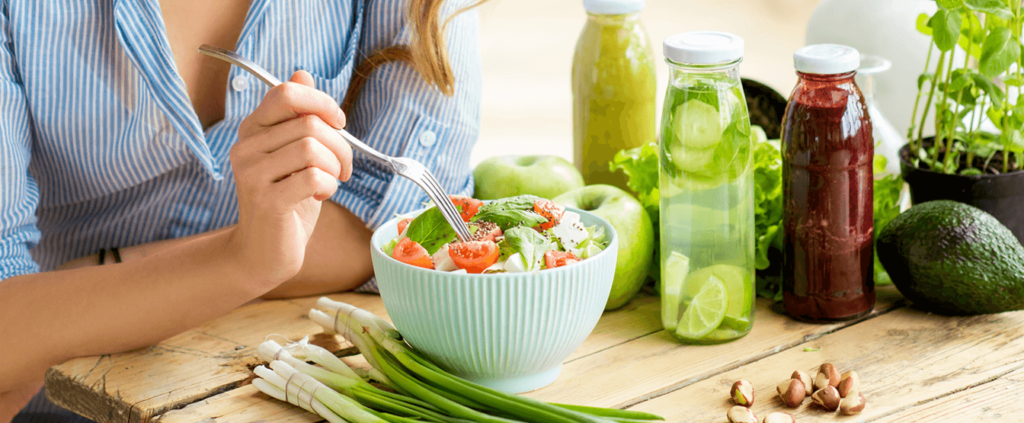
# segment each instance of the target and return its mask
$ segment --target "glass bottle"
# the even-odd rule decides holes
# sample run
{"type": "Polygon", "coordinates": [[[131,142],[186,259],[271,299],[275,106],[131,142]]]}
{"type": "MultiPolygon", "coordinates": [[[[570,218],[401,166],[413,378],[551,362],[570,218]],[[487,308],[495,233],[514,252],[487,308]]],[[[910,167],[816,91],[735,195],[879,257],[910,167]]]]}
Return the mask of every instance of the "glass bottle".
{"type": "MultiPolygon", "coordinates": [[[[861,54],[861,64],[857,71],[856,81],[863,94],[872,126],[872,134],[875,145],[875,155],[881,155],[885,157],[886,163],[885,169],[887,173],[900,174],[898,152],[901,147],[907,143],[905,138],[889,121],[883,114],[875,97],[875,89],[878,76],[891,68],[892,63],[888,60],[879,56],[861,54]]],[[[873,175],[877,178],[881,175],[873,175]]]]}
{"type": "Polygon", "coordinates": [[[743,39],[735,35],[718,32],[687,32],[668,37],[663,44],[670,73],[663,111],[660,147],[660,217],[662,318],[664,327],[678,339],[686,343],[711,344],[733,340],[748,334],[753,322],[755,256],[752,151],[749,117],[738,71],[743,54],[743,39]]]}
{"type": "Polygon", "coordinates": [[[645,0],[583,0],[589,16],[577,43],[573,61],[572,88],[574,103],[574,161],[587,184],[611,184],[627,190],[624,173],[609,171],[609,163],[618,151],[636,147],[655,141],[656,117],[656,86],[654,57],[646,31],[639,17],[645,0]]]}
{"type": "Polygon", "coordinates": [[[784,204],[783,225],[784,260],[783,267],[784,304],[788,315],[803,321],[831,321],[857,318],[872,311],[875,297],[873,278],[873,143],[871,122],[863,96],[854,79],[860,60],[857,50],[847,46],[828,44],[806,46],[795,53],[794,60],[799,79],[790,97],[784,118],[782,143],[784,204]]]}

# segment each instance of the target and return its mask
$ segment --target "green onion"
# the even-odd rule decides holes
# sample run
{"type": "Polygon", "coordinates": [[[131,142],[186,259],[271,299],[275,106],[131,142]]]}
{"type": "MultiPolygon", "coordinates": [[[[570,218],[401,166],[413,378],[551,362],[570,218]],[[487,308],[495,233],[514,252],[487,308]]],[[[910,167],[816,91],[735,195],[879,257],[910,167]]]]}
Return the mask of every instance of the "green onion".
{"type": "MultiPolygon", "coordinates": [[[[512,416],[532,422],[545,423],[601,423],[609,421],[594,415],[557,407],[535,400],[505,393],[481,386],[450,375],[406,347],[395,339],[401,339],[400,334],[388,323],[373,314],[345,303],[318,301],[321,306],[327,305],[336,306],[336,320],[330,323],[332,328],[340,324],[347,328],[347,332],[351,335],[364,338],[364,343],[376,343],[392,355],[413,374],[440,388],[469,399],[477,403],[486,404],[512,416]]],[[[375,360],[381,360],[374,351],[375,360]]],[[[425,399],[414,391],[413,395],[425,399]]],[[[394,378],[389,372],[385,370],[389,377],[394,378]]]]}
{"type": "Polygon", "coordinates": [[[617,409],[592,407],[553,403],[549,403],[554,406],[571,410],[590,414],[598,416],[619,419],[646,420],[665,420],[660,416],[648,413],[636,411],[617,409]]]}

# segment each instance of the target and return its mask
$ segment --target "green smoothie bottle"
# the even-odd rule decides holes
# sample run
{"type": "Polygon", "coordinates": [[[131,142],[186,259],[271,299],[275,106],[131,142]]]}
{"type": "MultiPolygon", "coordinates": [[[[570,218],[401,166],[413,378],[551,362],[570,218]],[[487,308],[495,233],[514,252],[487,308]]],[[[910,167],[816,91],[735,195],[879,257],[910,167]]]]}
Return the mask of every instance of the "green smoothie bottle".
{"type": "Polygon", "coordinates": [[[577,44],[573,62],[572,85],[574,104],[574,161],[587,184],[610,184],[626,189],[626,177],[621,172],[613,173],[609,170],[609,162],[618,151],[643,145],[655,141],[656,121],[656,86],[654,58],[648,36],[638,15],[645,5],[645,0],[583,0],[588,17],[577,44]]]}

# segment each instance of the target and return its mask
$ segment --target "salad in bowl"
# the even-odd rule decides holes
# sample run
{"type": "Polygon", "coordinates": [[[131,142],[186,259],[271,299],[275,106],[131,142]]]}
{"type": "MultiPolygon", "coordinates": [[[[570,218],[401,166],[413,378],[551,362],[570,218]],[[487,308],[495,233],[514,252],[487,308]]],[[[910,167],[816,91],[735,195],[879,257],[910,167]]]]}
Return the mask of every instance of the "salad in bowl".
{"type": "Polygon", "coordinates": [[[487,202],[463,196],[450,197],[473,235],[471,240],[460,241],[437,207],[430,207],[415,217],[406,217],[397,221],[399,235],[381,248],[387,256],[409,265],[446,272],[483,274],[496,273],[529,273],[571,265],[590,258],[607,248],[604,227],[583,225],[579,214],[549,200],[529,195],[525,195],[487,202]]]}

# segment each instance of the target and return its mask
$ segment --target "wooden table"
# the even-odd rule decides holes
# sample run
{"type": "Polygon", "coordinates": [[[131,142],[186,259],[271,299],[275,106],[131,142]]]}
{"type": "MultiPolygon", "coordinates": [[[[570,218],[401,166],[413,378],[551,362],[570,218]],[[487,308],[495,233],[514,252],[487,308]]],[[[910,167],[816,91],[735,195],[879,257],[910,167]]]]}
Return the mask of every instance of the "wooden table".
{"type": "MultiPolygon", "coordinates": [[[[792,411],[800,422],[866,421],[875,422],[945,422],[1021,421],[1024,395],[1014,390],[1024,386],[1024,311],[957,319],[933,315],[909,308],[893,288],[881,288],[874,314],[860,321],[823,325],[801,324],[771,311],[770,301],[759,300],[754,330],[743,339],[719,346],[692,346],[679,344],[660,325],[658,297],[641,296],[622,310],[606,313],[585,343],[567,359],[560,378],[552,385],[525,395],[546,401],[634,409],[660,414],[670,422],[726,422],[730,386],[737,379],[748,379],[758,393],[753,410],[762,417],[772,410],[792,411]],[[798,368],[812,374],[822,362],[833,362],[841,371],[856,369],[868,404],[862,415],[847,417],[821,411],[807,402],[799,409],[789,410],[774,396],[775,386],[798,368]]],[[[340,338],[325,335],[304,316],[316,298],[257,303],[141,351],[76,359],[52,368],[47,375],[47,394],[57,403],[100,422],[318,422],[318,417],[260,394],[250,383],[252,367],[260,363],[254,349],[270,333],[297,340],[306,334],[314,335],[314,342],[339,351],[349,346],[340,338]]],[[[378,296],[343,293],[332,297],[386,316],[378,296]]],[[[359,356],[345,359],[358,365],[359,356]]]]}

